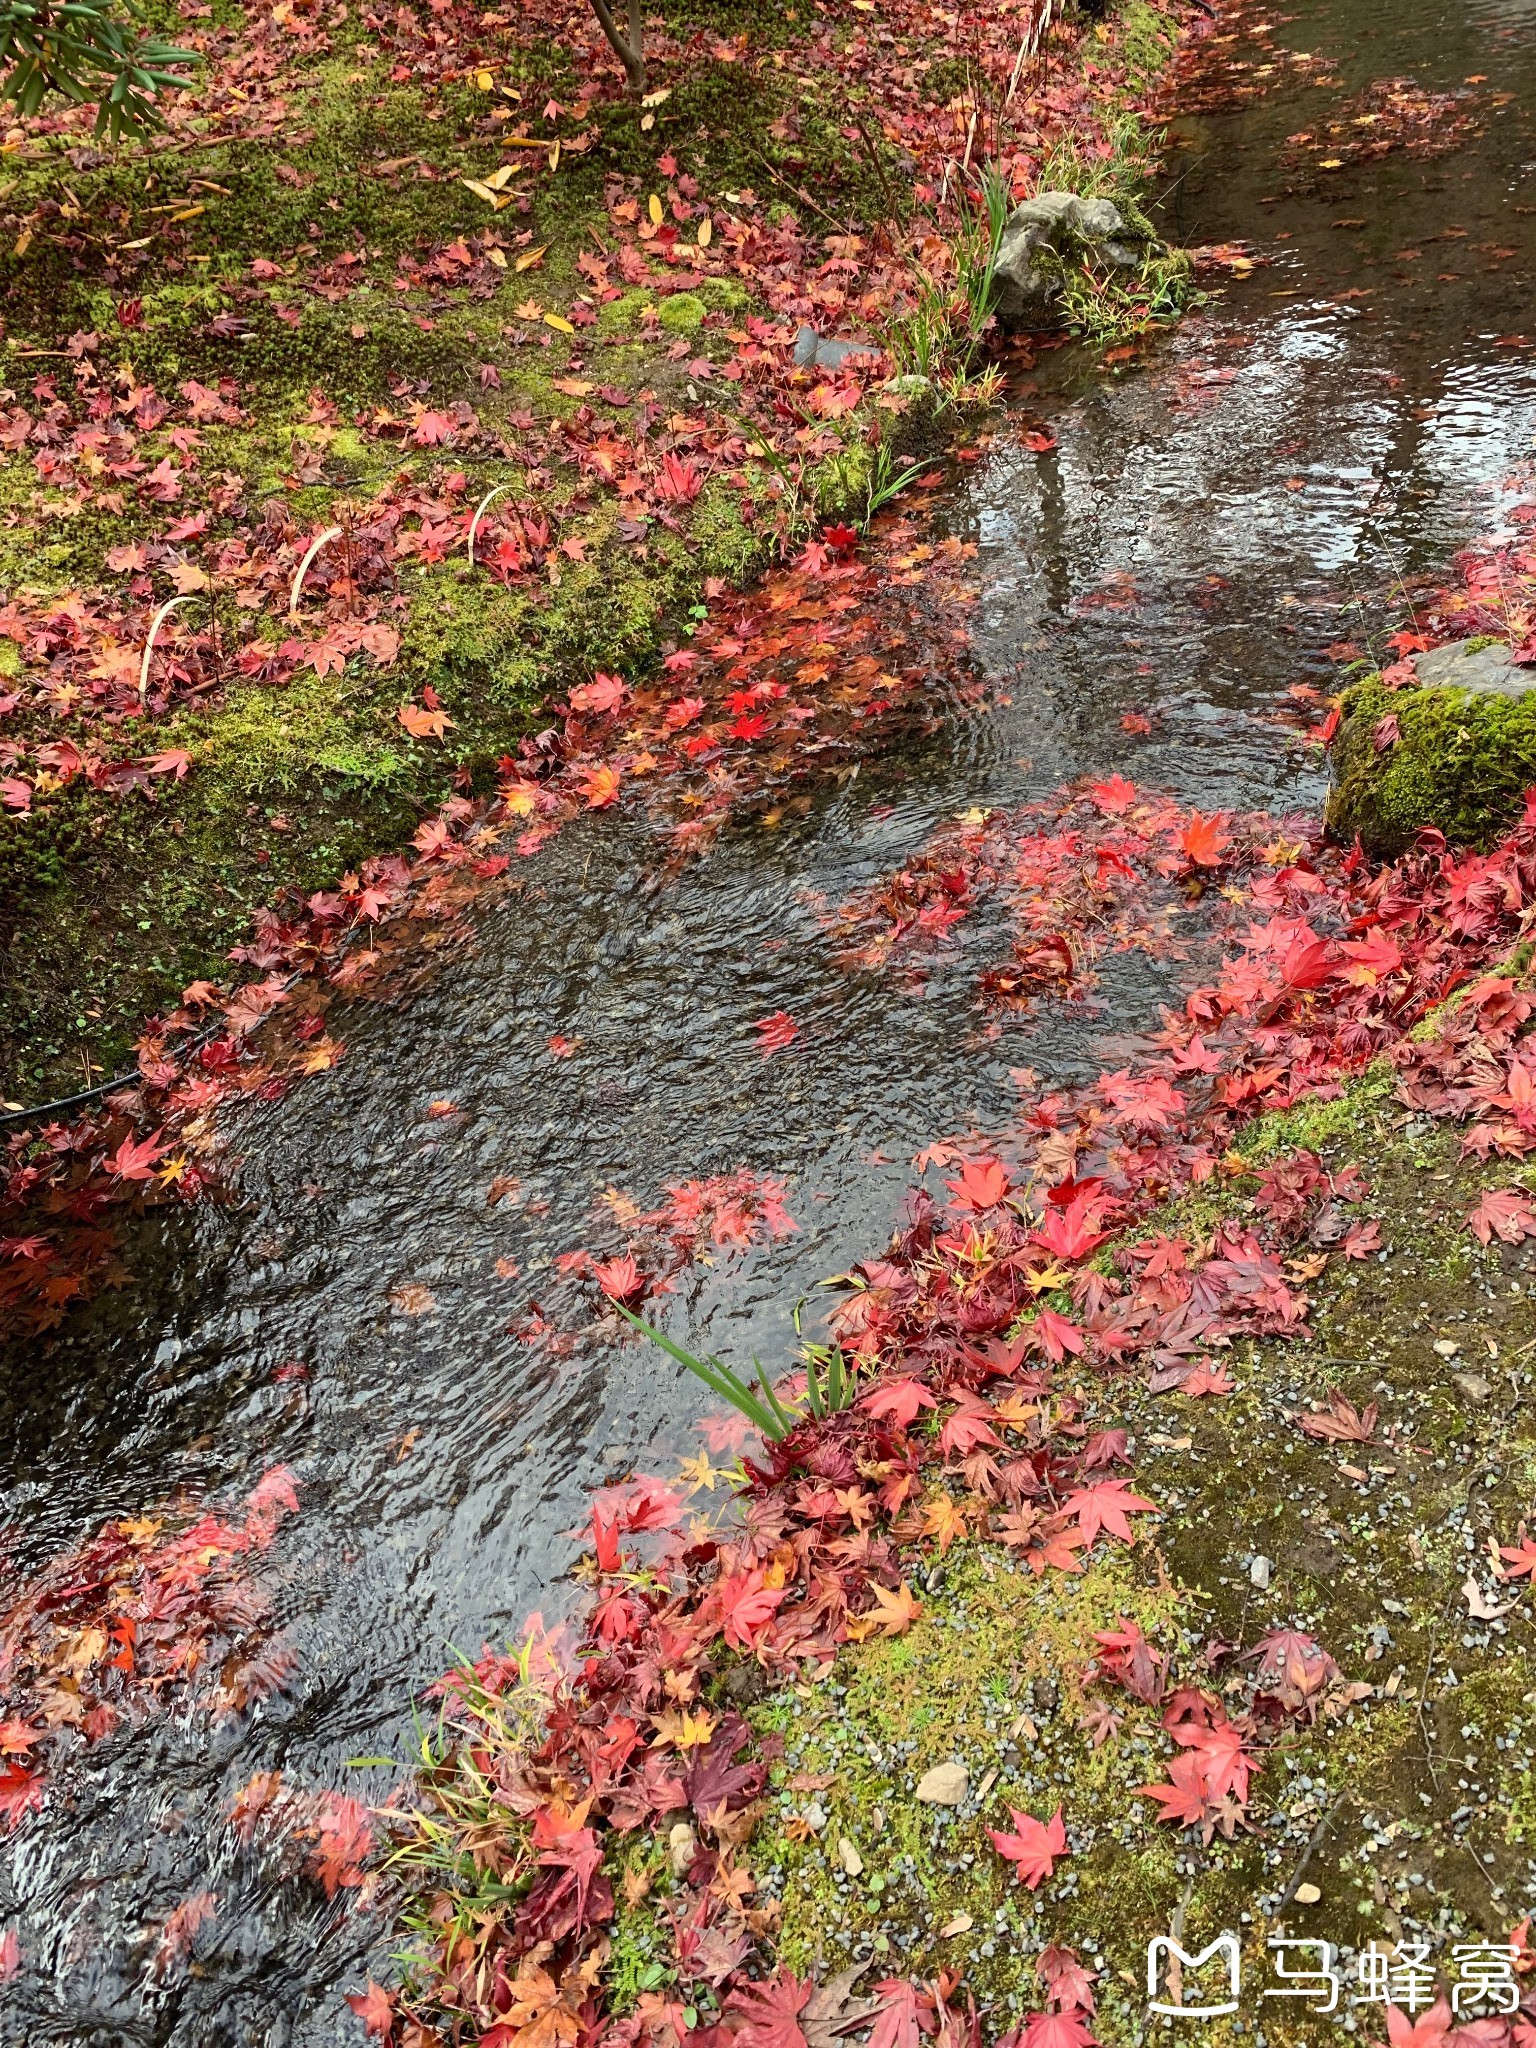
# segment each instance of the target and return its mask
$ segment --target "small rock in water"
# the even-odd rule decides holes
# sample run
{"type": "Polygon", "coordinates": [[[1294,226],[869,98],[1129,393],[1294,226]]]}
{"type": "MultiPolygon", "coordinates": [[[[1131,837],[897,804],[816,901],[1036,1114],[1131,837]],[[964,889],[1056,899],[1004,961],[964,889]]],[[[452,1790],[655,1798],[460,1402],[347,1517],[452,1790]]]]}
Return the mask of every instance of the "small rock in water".
{"type": "Polygon", "coordinates": [[[1267,1590],[1270,1586],[1273,1568],[1271,1560],[1262,1555],[1256,1555],[1250,1562],[1248,1574],[1252,1585],[1260,1591],[1267,1590]]]}
{"type": "Polygon", "coordinates": [[[692,1826],[685,1822],[679,1822],[670,1829],[668,1840],[669,1863],[673,1876],[683,1879],[697,1855],[698,1843],[692,1826]]]}
{"type": "Polygon", "coordinates": [[[1309,1882],[1304,1882],[1297,1887],[1293,1895],[1295,1903],[1304,1906],[1314,1905],[1320,1902],[1322,1896],[1319,1886],[1309,1882]]]}
{"type": "Polygon", "coordinates": [[[846,341],[831,337],[821,337],[810,325],[802,325],[797,335],[793,357],[796,366],[802,368],[837,369],[847,357],[871,352],[869,345],[846,341]]]}
{"type": "Polygon", "coordinates": [[[855,1844],[848,1837],[841,1837],[838,1844],[838,1856],[841,1867],[848,1876],[856,1878],[861,1875],[864,1869],[863,1860],[855,1844]]]}
{"type": "Polygon", "coordinates": [[[953,1761],[935,1765],[924,1774],[916,1788],[916,1796],[919,1801],[936,1805],[959,1806],[966,1798],[969,1781],[965,1765],[953,1761]]]}

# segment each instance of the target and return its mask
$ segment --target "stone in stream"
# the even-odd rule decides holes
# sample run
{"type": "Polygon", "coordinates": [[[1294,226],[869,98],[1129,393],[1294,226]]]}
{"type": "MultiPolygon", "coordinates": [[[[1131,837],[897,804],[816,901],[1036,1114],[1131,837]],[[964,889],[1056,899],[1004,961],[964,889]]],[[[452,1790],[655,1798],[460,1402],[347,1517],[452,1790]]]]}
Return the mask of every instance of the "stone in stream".
{"type": "Polygon", "coordinates": [[[1058,191],[1039,194],[1015,208],[1004,226],[994,273],[994,309],[999,325],[1010,331],[1043,331],[1062,326],[1060,300],[1064,268],[1087,256],[1127,269],[1139,267],[1156,238],[1126,218],[1112,202],[1058,191]]]}
{"type": "Polygon", "coordinates": [[[1331,751],[1334,782],[1326,812],[1330,835],[1345,843],[1358,835],[1368,852],[1388,859],[1400,854],[1426,826],[1440,829],[1453,844],[1489,845],[1520,816],[1526,790],[1536,784],[1536,666],[1519,664],[1503,641],[1473,638],[1416,654],[1411,661],[1413,680],[1394,690],[1374,674],[1344,691],[1341,722],[1331,751]]]}
{"type": "Polygon", "coordinates": [[[804,324],[797,333],[793,357],[795,366],[799,368],[837,369],[849,357],[878,352],[873,344],[854,342],[819,336],[814,328],[804,324]]]}

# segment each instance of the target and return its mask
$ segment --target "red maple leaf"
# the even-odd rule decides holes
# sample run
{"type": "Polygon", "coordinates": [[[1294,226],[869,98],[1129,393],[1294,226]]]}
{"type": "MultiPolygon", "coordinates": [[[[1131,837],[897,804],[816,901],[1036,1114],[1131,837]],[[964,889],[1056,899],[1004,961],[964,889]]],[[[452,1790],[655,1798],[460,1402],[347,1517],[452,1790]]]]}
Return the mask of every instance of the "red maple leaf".
{"type": "Polygon", "coordinates": [[[785,1011],[781,1009],[754,1025],[758,1038],[759,1050],[764,1058],[788,1046],[797,1035],[798,1027],[794,1019],[785,1011]]]}
{"type": "Polygon", "coordinates": [[[0,1824],[8,1831],[14,1831],[28,1814],[39,1809],[43,1803],[45,1780],[41,1773],[34,1774],[19,1767],[8,1767],[0,1771],[0,1824]]]}
{"type": "Polygon", "coordinates": [[[903,1427],[909,1427],[921,1408],[932,1408],[937,1405],[936,1396],[918,1381],[909,1376],[882,1383],[862,1398],[858,1406],[879,1418],[891,1417],[903,1427]]]}
{"type": "Polygon", "coordinates": [[[1020,2039],[1020,2048],[1098,2048],[1097,2040],[1079,2012],[1071,2010],[1043,2013],[1032,2013],[1026,2018],[1020,2039]]]}
{"type": "Polygon", "coordinates": [[[1195,866],[1215,867],[1220,865],[1230,844],[1229,822],[1224,813],[1206,817],[1196,808],[1190,812],[1187,823],[1175,837],[1174,846],[1195,866]]]}
{"type": "Polygon", "coordinates": [[[1124,1481],[1113,1479],[1098,1482],[1091,1486],[1075,1490],[1062,1504],[1063,1512],[1075,1516],[1085,1543],[1092,1544],[1102,1529],[1128,1544],[1134,1542],[1134,1534],[1127,1518],[1131,1512],[1158,1512],[1153,1503],[1129,1492],[1124,1481]]]}
{"type": "Polygon", "coordinates": [[[991,1424],[991,1410],[973,1396],[965,1398],[959,1407],[946,1420],[940,1432],[940,1447],[946,1456],[963,1456],[980,1445],[996,1445],[1000,1442],[991,1424]]]}
{"type": "Polygon", "coordinates": [[[743,2048],[808,2048],[798,2016],[811,1998],[813,1982],[799,1979],[783,1968],[766,1983],[746,1982],[730,1992],[725,2009],[744,2015],[744,2023],[734,2036],[743,2048]]]}
{"type": "Polygon", "coordinates": [[[1242,1735],[1229,1721],[1213,1727],[1199,1727],[1186,1723],[1173,1727],[1174,1739],[1182,1745],[1192,1748],[1200,1761],[1209,1797],[1217,1801],[1231,1791],[1241,1804],[1247,1802],[1249,1781],[1252,1772],[1261,1768],[1244,1747],[1242,1735]]]}
{"type": "Polygon", "coordinates": [[[139,1182],[152,1180],[156,1163],[169,1148],[161,1140],[161,1134],[157,1133],[136,1143],[130,1138],[123,1139],[116,1153],[105,1162],[116,1179],[139,1182]]]}
{"type": "Polygon", "coordinates": [[[1082,1352],[1086,1341],[1082,1331],[1068,1319],[1050,1309],[1041,1309],[1025,1327],[1024,1333],[1030,1348],[1041,1350],[1054,1363],[1061,1363],[1068,1353],[1077,1354],[1082,1352]]]}
{"type": "Polygon", "coordinates": [[[1000,1855],[1015,1865],[1018,1878],[1033,1891],[1053,1873],[1054,1861],[1068,1853],[1061,1806],[1048,1824],[1009,1806],[1015,1833],[1000,1832],[989,1827],[987,1831],[1000,1855]]]}
{"type": "Polygon", "coordinates": [[[1340,950],[1348,964],[1342,969],[1340,978],[1351,984],[1368,987],[1376,985],[1380,980],[1396,972],[1403,966],[1404,957],[1398,945],[1383,932],[1375,931],[1362,940],[1344,942],[1340,950]]]}
{"type": "Polygon", "coordinates": [[[1191,1398],[1226,1395],[1234,1390],[1236,1383],[1225,1366],[1207,1360],[1199,1363],[1188,1373],[1179,1388],[1180,1392],[1191,1398]]]}
{"type": "Polygon", "coordinates": [[[1105,781],[1091,786],[1088,792],[1090,799],[1103,814],[1113,816],[1122,814],[1134,806],[1138,799],[1138,793],[1134,784],[1116,772],[1105,781]]]}
{"type": "Polygon", "coordinates": [[[867,2048],[919,2048],[924,2035],[935,2031],[936,2011],[932,1995],[926,1988],[905,1979],[886,1979],[876,1985],[881,2004],[867,2048]]]}
{"type": "Polygon", "coordinates": [[[952,1206],[959,1209],[967,1209],[980,1213],[998,1206],[1009,1193],[1011,1185],[1004,1167],[996,1160],[970,1161],[964,1166],[959,1180],[945,1180],[954,1198],[952,1206]]]}
{"type": "Polygon", "coordinates": [[[1074,1951],[1064,1946],[1053,1944],[1042,1951],[1035,1964],[1036,1974],[1046,1986],[1047,2003],[1061,2009],[1092,2013],[1096,2007],[1092,1987],[1096,1973],[1084,1968],[1074,1951]]]}
{"type": "Polygon", "coordinates": [[[786,1594],[786,1587],[768,1587],[763,1571],[755,1568],[748,1572],[727,1575],[719,1581],[717,1589],[721,1606],[725,1638],[728,1644],[739,1649],[750,1648],[758,1635],[767,1627],[786,1594]]]}
{"type": "Polygon", "coordinates": [[[1536,1580],[1536,1544],[1528,1538],[1523,1538],[1516,1546],[1500,1546],[1500,1556],[1505,1562],[1499,1574],[1504,1580],[1527,1576],[1536,1580]]]}
{"type": "Polygon", "coordinates": [[[1452,2014],[1447,2002],[1442,1996],[1419,2018],[1413,2019],[1394,2006],[1387,2006],[1388,2048],[1439,2048],[1447,2041],[1452,2025],[1452,2014]]]}
{"type": "Polygon", "coordinates": [[[1169,1782],[1143,1785],[1135,1788],[1136,1794],[1157,1799],[1163,1807],[1158,1820],[1181,1825],[1202,1823],[1207,1817],[1209,1802],[1204,1766],[1200,1755],[1187,1753],[1174,1757],[1169,1766],[1169,1782]]]}
{"type": "Polygon", "coordinates": [[[615,1301],[627,1301],[640,1292],[644,1283],[644,1278],[634,1258],[627,1253],[606,1261],[593,1263],[592,1276],[606,1296],[615,1301]]]}
{"type": "Polygon", "coordinates": [[[1486,1191],[1466,1218],[1467,1226],[1484,1246],[1488,1246],[1496,1235],[1503,1243],[1518,1244],[1528,1237],[1536,1236],[1536,1211],[1528,1194],[1518,1189],[1494,1189],[1486,1191]]]}
{"type": "Polygon", "coordinates": [[[390,1994],[370,1979],[365,1992],[346,1994],[346,2003],[363,2022],[367,2038],[377,2039],[388,2046],[392,2039],[393,2009],[390,1994]]]}

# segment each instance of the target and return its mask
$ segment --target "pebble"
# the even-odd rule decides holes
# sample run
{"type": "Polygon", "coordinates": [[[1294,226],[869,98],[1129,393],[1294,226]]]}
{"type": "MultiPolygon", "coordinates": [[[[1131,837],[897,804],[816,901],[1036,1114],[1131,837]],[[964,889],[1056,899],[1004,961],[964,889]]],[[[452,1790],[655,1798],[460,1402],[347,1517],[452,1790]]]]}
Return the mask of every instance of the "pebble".
{"type": "Polygon", "coordinates": [[[1434,1342],[1432,1347],[1435,1353],[1442,1358],[1449,1359],[1458,1355],[1461,1348],[1458,1340],[1447,1338],[1442,1338],[1434,1342]]]}
{"type": "Polygon", "coordinates": [[[1295,1903],[1304,1906],[1314,1905],[1320,1902],[1322,1896],[1320,1888],[1311,1882],[1304,1882],[1297,1887],[1293,1895],[1295,1903]]]}
{"type": "Polygon", "coordinates": [[[1488,1399],[1492,1390],[1490,1382],[1481,1374],[1468,1371],[1458,1371],[1451,1375],[1453,1382],[1467,1399],[1475,1403],[1482,1403],[1488,1399]]]}
{"type": "Polygon", "coordinates": [[[691,1825],[686,1822],[679,1822],[671,1828],[668,1838],[669,1863],[673,1876],[683,1878],[695,1859],[698,1847],[697,1839],[691,1825]]]}
{"type": "Polygon", "coordinates": [[[861,1875],[865,1867],[861,1856],[855,1844],[846,1836],[839,1839],[838,1846],[838,1857],[842,1868],[848,1876],[856,1878],[861,1875]]]}
{"type": "Polygon", "coordinates": [[[966,1798],[969,1782],[965,1765],[952,1761],[932,1766],[917,1783],[915,1796],[921,1802],[938,1805],[960,1806],[966,1798]]]}
{"type": "Polygon", "coordinates": [[[1260,1591],[1267,1590],[1270,1586],[1273,1568],[1271,1560],[1262,1555],[1256,1555],[1251,1560],[1248,1573],[1251,1584],[1260,1591]]]}

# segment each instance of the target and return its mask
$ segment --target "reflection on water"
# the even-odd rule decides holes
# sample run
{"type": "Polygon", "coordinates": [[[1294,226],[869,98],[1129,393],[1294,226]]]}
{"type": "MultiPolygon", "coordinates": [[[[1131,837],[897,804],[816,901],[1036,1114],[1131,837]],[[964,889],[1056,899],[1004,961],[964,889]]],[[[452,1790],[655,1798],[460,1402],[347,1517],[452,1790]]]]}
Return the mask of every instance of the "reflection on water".
{"type": "Polygon", "coordinates": [[[1530,0],[1479,0],[1453,19],[1428,1],[1312,0],[1282,34],[1333,57],[1344,93],[1394,73],[1440,89],[1482,71],[1516,97],[1464,151],[1427,163],[1399,157],[1287,189],[1278,147],[1325,99],[1294,83],[1237,116],[1183,124],[1165,215],[1190,243],[1251,237],[1272,257],[1133,369],[1108,377],[1057,353],[1018,378],[1021,399],[1049,414],[1060,448],[1027,454],[1004,437],[944,516],[981,550],[976,650],[1008,704],[856,777],[799,823],[739,832],[663,891],[643,888],[651,851],[637,827],[600,819],[557,840],[464,952],[409,1004],[350,1015],[344,1065],[237,1126],[245,1206],[173,1220],[134,1250],[141,1281],[50,1350],[10,1362],[5,1395],[4,1510],[33,1554],[190,1485],[234,1488],[279,1456],[298,1470],[304,1513],[279,1544],[280,1599],[303,1661],[293,1697],[219,1736],[165,1724],[118,1743],[20,1844],[0,1885],[0,1921],[17,1921],[29,1968],[0,2013],[4,2040],[294,2044],[336,2040],[369,1933],[293,1887],[264,1886],[236,1861],[213,1816],[236,1783],[264,1767],[359,1789],[340,1760],[396,1744],[408,1695],[445,1656],[512,1629],[530,1604],[558,1610],[584,1487],[689,1448],[694,1387],[636,1347],[523,1341],[529,1301],[570,1301],[552,1261],[592,1237],[591,1211],[611,1186],[649,1203],[666,1182],[747,1165],[788,1179],[795,1236],[693,1274],[671,1311],[676,1326],[736,1355],[782,1353],[795,1300],[884,1238],[922,1145],[1008,1116],[1014,1066],[1069,1078],[1097,1067],[1103,1039],[1148,1026],[1177,969],[1134,958],[1111,965],[1098,1004],[990,1036],[959,963],[914,988],[833,966],[819,914],[899,863],[957,810],[1019,801],[1072,775],[1115,768],[1203,806],[1314,806],[1320,772],[1275,716],[1292,684],[1327,682],[1329,645],[1378,627],[1393,578],[1436,563],[1498,519],[1501,483],[1526,457],[1536,416],[1536,350],[1508,345],[1536,258],[1530,0]],[[141,1994],[147,1930],[191,1890],[220,1892],[222,1939],[183,1986],[141,1994]],[[791,1047],[763,1060],[753,1026],[781,1008],[801,1026],[791,1047]],[[409,1282],[435,1305],[408,1317],[388,1297],[409,1282]],[[1149,738],[1121,729],[1129,711],[1153,715],[1149,738]],[[580,1041],[572,1058],[551,1058],[551,1034],[580,1041]],[[490,1207],[498,1174],[521,1190],[490,1207]]]}

